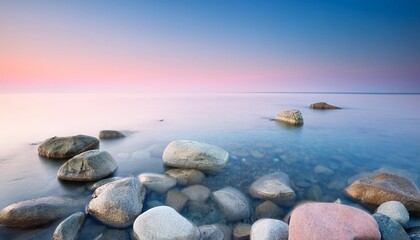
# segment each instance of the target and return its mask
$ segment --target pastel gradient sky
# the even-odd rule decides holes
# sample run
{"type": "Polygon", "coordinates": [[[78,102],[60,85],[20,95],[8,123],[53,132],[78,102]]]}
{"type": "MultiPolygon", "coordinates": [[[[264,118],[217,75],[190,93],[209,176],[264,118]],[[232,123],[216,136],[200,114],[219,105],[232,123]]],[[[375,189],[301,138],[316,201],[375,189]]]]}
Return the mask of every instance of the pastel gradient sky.
{"type": "Polygon", "coordinates": [[[168,0],[134,1],[78,0],[66,1],[0,0],[0,92],[77,92],[110,91],[196,92],[263,91],[420,92],[420,1],[396,0],[307,1],[207,0],[168,0]]]}

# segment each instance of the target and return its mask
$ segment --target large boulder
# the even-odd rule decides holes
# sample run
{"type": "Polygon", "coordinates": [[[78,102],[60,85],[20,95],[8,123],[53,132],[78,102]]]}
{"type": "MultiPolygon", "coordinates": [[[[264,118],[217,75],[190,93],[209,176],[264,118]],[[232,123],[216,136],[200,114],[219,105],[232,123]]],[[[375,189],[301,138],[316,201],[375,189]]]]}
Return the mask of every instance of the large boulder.
{"type": "Polygon", "coordinates": [[[15,203],[10,205],[6,207],[0,211],[0,224],[13,227],[30,227],[42,225],[57,219],[63,217],[67,216],[74,212],[81,204],[77,199],[66,197],[53,196],[51,197],[46,197],[34,199],[27,200],[15,203]]]}
{"type": "Polygon", "coordinates": [[[177,182],[176,179],[169,176],[163,174],[151,173],[143,173],[138,176],[140,182],[148,189],[157,193],[166,193],[167,191],[175,186],[177,182]]]}
{"type": "Polygon", "coordinates": [[[324,102],[317,102],[319,103],[314,103],[310,105],[310,108],[313,109],[319,109],[323,110],[328,109],[342,109],[339,107],[337,107],[324,102]]]}
{"type": "Polygon", "coordinates": [[[359,209],[341,204],[329,203],[307,203],[299,206],[292,212],[289,227],[289,240],[314,239],[319,240],[323,239],[336,240],[349,239],[372,240],[380,240],[381,238],[377,223],[371,215],[359,209]]]}
{"type": "Polygon", "coordinates": [[[283,122],[294,125],[301,125],[304,123],[303,119],[302,114],[299,110],[293,109],[291,110],[283,111],[276,115],[275,120],[283,122]]]}
{"type": "Polygon", "coordinates": [[[282,172],[275,172],[270,174],[269,174],[259,178],[252,183],[248,190],[251,196],[258,199],[269,200],[273,201],[277,203],[292,201],[297,197],[294,191],[290,186],[290,181],[288,175],[282,172]]]}
{"type": "Polygon", "coordinates": [[[166,172],[166,174],[176,179],[178,184],[182,186],[193,185],[202,183],[205,177],[205,176],[202,172],[195,169],[184,169],[174,168],[176,169],[171,169],[166,172]]]}
{"type": "Polygon", "coordinates": [[[407,210],[403,204],[397,201],[389,201],[382,204],[377,208],[376,213],[382,214],[387,216],[399,223],[403,228],[407,227],[409,220],[409,214],[407,210]]]}
{"type": "Polygon", "coordinates": [[[380,205],[385,202],[390,201],[399,201],[404,205],[411,214],[419,216],[420,214],[420,194],[419,190],[414,182],[404,177],[398,175],[382,172],[384,173],[379,173],[373,176],[361,178],[352,183],[350,186],[345,189],[346,194],[352,198],[362,202],[362,203],[370,205],[380,205]]]}
{"type": "Polygon", "coordinates": [[[410,240],[410,238],[401,225],[397,222],[389,217],[382,214],[376,213],[372,215],[378,224],[381,234],[382,240],[410,240]]]}
{"type": "Polygon", "coordinates": [[[63,180],[72,181],[93,181],[101,179],[115,172],[117,168],[117,163],[112,156],[112,155],[105,151],[97,150],[90,150],[75,156],[63,164],[58,171],[57,175],[59,179],[63,180]]]}
{"type": "Polygon", "coordinates": [[[76,239],[77,235],[85,220],[86,215],[81,212],[79,212],[72,215],[60,223],[55,230],[51,239],[52,240],[71,240],[76,239]]]}
{"type": "Polygon", "coordinates": [[[53,137],[46,140],[38,147],[38,154],[41,156],[53,159],[67,159],[75,156],[81,153],[89,150],[98,149],[99,147],[99,140],[94,137],[83,135],[75,135],[77,136],[59,137],[53,137]]]}
{"type": "Polygon", "coordinates": [[[133,227],[134,233],[138,239],[145,240],[152,240],[157,239],[164,240],[177,239],[200,240],[200,233],[197,227],[190,222],[178,213],[172,208],[165,206],[160,206],[151,209],[145,212],[138,216],[134,223],[133,227]]]}
{"type": "Polygon", "coordinates": [[[285,222],[278,220],[265,218],[267,219],[261,219],[255,222],[252,226],[250,232],[250,239],[253,240],[287,240],[288,238],[288,226],[285,222]]]}
{"type": "Polygon", "coordinates": [[[92,195],[92,199],[87,206],[87,211],[93,216],[103,223],[112,227],[123,228],[130,226],[141,212],[143,207],[143,202],[145,197],[146,191],[143,185],[139,182],[137,178],[129,177],[106,184],[96,189],[92,195]]]}
{"type": "Polygon", "coordinates": [[[111,139],[122,138],[126,136],[121,132],[114,130],[102,130],[101,132],[100,130],[99,137],[101,139],[111,139]]]}
{"type": "Polygon", "coordinates": [[[217,146],[199,142],[187,140],[177,140],[171,142],[164,151],[163,156],[163,161],[166,166],[181,168],[187,168],[196,169],[204,171],[213,172],[223,169],[226,165],[228,161],[229,157],[229,153],[225,150],[217,146]]]}
{"type": "Polygon", "coordinates": [[[251,213],[251,205],[249,199],[241,192],[237,189],[232,187],[226,187],[212,193],[212,196],[214,201],[226,219],[233,222],[238,221],[242,219],[250,217],[251,213]]]}

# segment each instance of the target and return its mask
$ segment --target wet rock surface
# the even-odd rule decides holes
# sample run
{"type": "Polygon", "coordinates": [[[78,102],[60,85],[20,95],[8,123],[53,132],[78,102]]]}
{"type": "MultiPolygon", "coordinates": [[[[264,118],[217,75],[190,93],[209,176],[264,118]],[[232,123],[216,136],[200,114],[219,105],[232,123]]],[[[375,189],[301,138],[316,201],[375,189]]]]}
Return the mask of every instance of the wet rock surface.
{"type": "Polygon", "coordinates": [[[166,172],[166,174],[176,179],[178,184],[182,186],[194,185],[202,183],[205,177],[205,175],[200,171],[193,169],[171,169],[166,172]]]}
{"type": "Polygon", "coordinates": [[[176,185],[176,179],[168,176],[164,174],[148,173],[143,173],[138,176],[139,181],[148,189],[155,192],[160,194],[165,193],[176,185]]]}
{"type": "Polygon", "coordinates": [[[376,213],[377,214],[373,214],[373,218],[375,219],[378,224],[382,239],[385,240],[397,240],[395,239],[402,240],[410,240],[410,238],[408,235],[399,223],[386,216],[385,215],[376,213]]]}
{"type": "Polygon", "coordinates": [[[299,110],[293,109],[291,110],[283,111],[276,115],[275,119],[276,121],[280,121],[288,124],[295,125],[303,125],[304,121],[302,115],[302,114],[299,110]]]}
{"type": "Polygon", "coordinates": [[[241,192],[237,189],[232,187],[226,187],[212,193],[212,197],[214,201],[220,210],[226,218],[230,221],[238,221],[242,219],[247,218],[251,215],[251,211],[252,211],[249,199],[241,192]]]}
{"type": "Polygon", "coordinates": [[[101,130],[99,134],[99,138],[102,139],[114,139],[121,138],[125,137],[125,133],[124,135],[122,132],[114,130],[101,130]]]}
{"type": "Polygon", "coordinates": [[[60,223],[55,230],[51,239],[54,240],[69,240],[76,239],[77,235],[85,220],[86,216],[83,212],[79,212],[70,216],[60,223]]]}
{"type": "Polygon", "coordinates": [[[323,110],[328,109],[342,109],[339,107],[337,107],[324,102],[317,102],[319,103],[314,103],[310,105],[310,108],[313,109],[319,109],[323,110]]]}
{"type": "Polygon", "coordinates": [[[268,219],[261,219],[255,222],[252,226],[250,232],[250,239],[253,240],[287,240],[288,238],[288,225],[282,221],[274,219],[270,219],[266,218],[268,219]]]}
{"type": "Polygon", "coordinates": [[[97,138],[85,135],[75,135],[77,136],[59,137],[53,137],[46,140],[38,147],[38,154],[44,157],[54,159],[65,159],[73,157],[83,152],[99,148],[99,141],[97,138]]]}

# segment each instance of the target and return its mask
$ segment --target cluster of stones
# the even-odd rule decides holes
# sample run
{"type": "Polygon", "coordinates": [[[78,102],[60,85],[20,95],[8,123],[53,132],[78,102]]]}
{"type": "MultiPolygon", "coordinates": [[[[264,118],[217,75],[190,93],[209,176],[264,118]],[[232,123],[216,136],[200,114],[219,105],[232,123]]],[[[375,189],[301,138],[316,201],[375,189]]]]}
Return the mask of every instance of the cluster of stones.
{"type": "MultiPolygon", "coordinates": [[[[293,109],[289,110],[287,110],[279,113],[275,116],[275,120],[278,121],[283,122],[287,124],[298,126],[303,125],[304,122],[302,114],[299,110],[293,109]]],[[[335,109],[340,109],[340,108],[329,104],[324,102],[319,102],[310,105],[309,108],[314,109],[322,110],[335,109]]]]}
{"type": "Polygon", "coordinates": [[[268,239],[379,239],[410,239],[409,234],[418,234],[418,229],[407,229],[410,215],[418,216],[420,212],[420,194],[416,185],[410,180],[398,175],[383,173],[359,179],[346,188],[345,192],[348,196],[369,206],[379,206],[373,215],[357,208],[336,203],[326,203],[312,202],[296,203],[296,194],[286,173],[278,171],[263,175],[250,184],[247,192],[243,192],[231,185],[212,191],[205,185],[205,174],[215,174],[226,166],[229,160],[229,153],[218,146],[187,140],[172,141],[166,148],[162,157],[164,165],[171,168],[165,174],[143,173],[135,177],[118,177],[104,178],[116,171],[117,165],[110,153],[98,150],[99,142],[96,138],[82,135],[72,137],[47,139],[39,148],[39,155],[54,158],[70,158],[58,171],[58,178],[67,181],[97,181],[89,188],[94,192],[86,207],[86,212],[79,212],[84,203],[77,199],[56,196],[28,200],[12,204],[0,211],[0,224],[15,227],[30,227],[42,225],[58,219],[65,218],[54,231],[52,239],[76,239],[88,214],[104,224],[113,228],[132,228],[134,236],[139,239],[249,239],[253,240],[268,239]],[[180,213],[187,207],[191,211],[201,211],[205,214],[211,216],[219,214],[211,223],[198,226],[180,213]],[[148,194],[164,196],[165,202],[152,204],[145,199],[148,194]],[[283,207],[296,206],[282,219],[284,212],[283,207]],[[263,202],[254,208],[250,198],[263,202]],[[149,209],[145,211],[147,203],[149,209]]]}

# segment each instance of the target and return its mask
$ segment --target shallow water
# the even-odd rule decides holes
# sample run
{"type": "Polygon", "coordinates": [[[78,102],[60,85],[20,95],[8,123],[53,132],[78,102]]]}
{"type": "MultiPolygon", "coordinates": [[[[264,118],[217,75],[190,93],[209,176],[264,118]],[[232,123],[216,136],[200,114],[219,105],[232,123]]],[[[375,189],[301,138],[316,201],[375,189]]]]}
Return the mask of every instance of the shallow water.
{"type": "MultiPolygon", "coordinates": [[[[37,156],[38,144],[49,137],[82,134],[97,136],[101,129],[114,129],[128,132],[128,138],[101,142],[101,148],[110,152],[120,165],[114,176],[135,176],[144,172],[157,172],[162,174],[165,170],[161,158],[164,147],[173,139],[191,139],[221,146],[231,153],[231,159],[227,167],[219,174],[207,176],[204,184],[214,191],[228,185],[237,187],[246,193],[248,187],[254,179],[265,174],[279,170],[286,172],[290,177],[299,200],[309,199],[321,201],[333,201],[339,198],[350,204],[355,204],[343,195],[343,190],[354,175],[379,170],[397,172],[412,179],[419,185],[420,159],[420,95],[319,94],[286,94],[228,93],[222,94],[174,94],[170,95],[98,94],[20,94],[0,95],[0,209],[14,202],[36,197],[55,195],[78,195],[88,200],[91,193],[86,190],[86,185],[58,181],[55,174],[63,161],[44,159],[37,156]],[[277,113],[292,108],[301,110],[305,123],[300,127],[292,127],[269,120],[277,113]],[[324,101],[344,109],[323,111],[308,109],[310,103],[324,101]],[[332,170],[326,174],[317,174],[313,170],[319,164],[332,170]]],[[[59,221],[48,226],[25,230],[0,227],[0,236],[7,239],[21,237],[21,239],[49,238],[59,221]]],[[[80,239],[93,239],[107,228],[89,217],[80,235],[80,239]]],[[[211,218],[196,217],[186,209],[181,213],[197,224],[225,221],[218,216],[211,218]]],[[[149,193],[148,200],[163,200],[162,196],[149,193]]],[[[255,200],[254,205],[261,203],[255,200]]],[[[126,233],[131,234],[129,228],[126,233]]]]}

